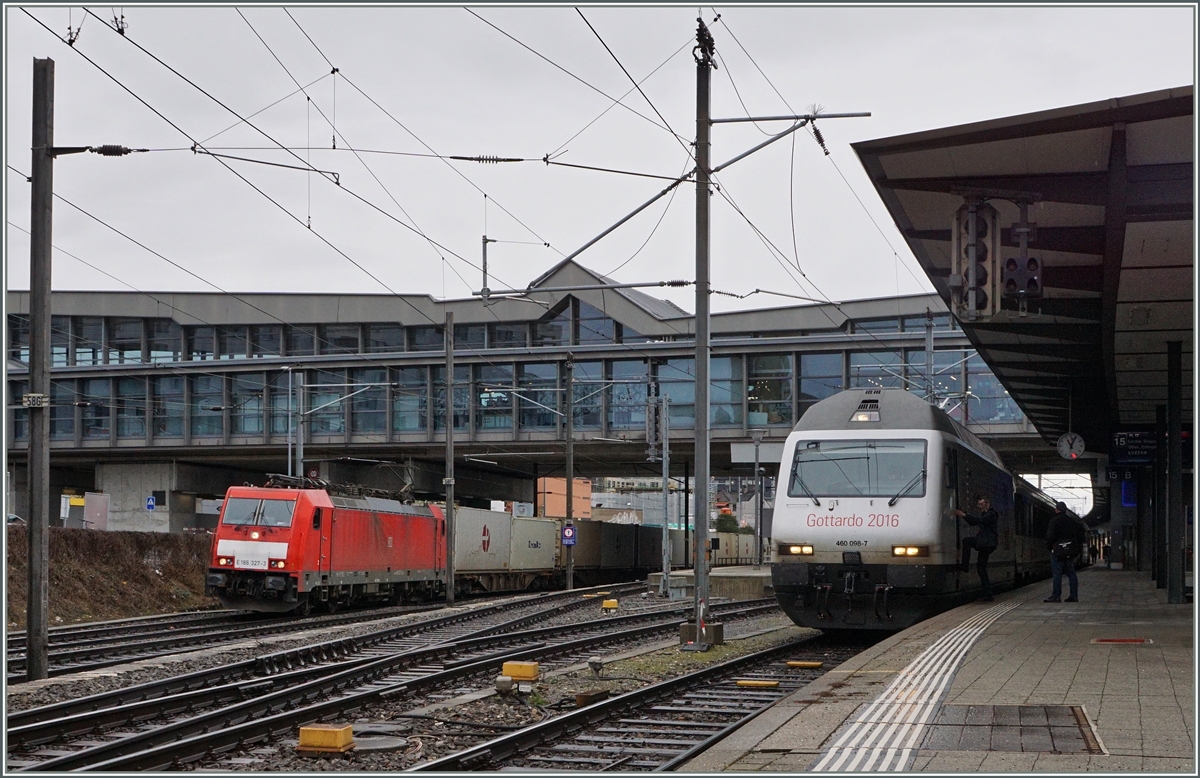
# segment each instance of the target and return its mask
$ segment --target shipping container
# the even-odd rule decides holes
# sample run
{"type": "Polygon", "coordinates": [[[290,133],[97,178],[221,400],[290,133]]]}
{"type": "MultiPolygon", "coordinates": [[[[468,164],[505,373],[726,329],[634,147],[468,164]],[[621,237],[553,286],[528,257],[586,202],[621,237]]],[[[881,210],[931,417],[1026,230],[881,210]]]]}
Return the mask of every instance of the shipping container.
{"type": "Polygon", "coordinates": [[[601,528],[600,567],[604,569],[617,569],[631,571],[635,568],[635,562],[638,526],[598,522],[601,528]]]}
{"type": "Polygon", "coordinates": [[[559,522],[553,520],[520,518],[512,518],[510,568],[516,571],[541,571],[552,572],[555,561],[556,542],[559,529],[559,522]]]}
{"type": "Polygon", "coordinates": [[[455,572],[503,571],[510,569],[512,540],[512,518],[509,514],[467,507],[456,507],[455,512],[455,572]]]}

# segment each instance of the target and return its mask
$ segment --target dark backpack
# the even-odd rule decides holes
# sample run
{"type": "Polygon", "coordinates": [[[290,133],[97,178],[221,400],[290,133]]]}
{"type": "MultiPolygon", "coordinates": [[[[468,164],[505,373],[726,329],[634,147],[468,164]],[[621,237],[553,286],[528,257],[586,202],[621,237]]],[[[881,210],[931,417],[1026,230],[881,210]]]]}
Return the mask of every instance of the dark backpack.
{"type": "Polygon", "coordinates": [[[1079,541],[1073,539],[1067,540],[1060,540],[1053,543],[1052,550],[1053,559],[1061,561],[1075,558],[1079,555],[1081,550],[1079,541]]]}

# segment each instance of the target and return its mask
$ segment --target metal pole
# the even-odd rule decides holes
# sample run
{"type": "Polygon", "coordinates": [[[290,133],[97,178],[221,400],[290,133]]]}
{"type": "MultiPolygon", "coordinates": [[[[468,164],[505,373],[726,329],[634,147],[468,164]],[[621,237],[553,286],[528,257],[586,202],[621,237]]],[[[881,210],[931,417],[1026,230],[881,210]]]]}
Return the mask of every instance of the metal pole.
{"type": "Polygon", "coordinates": [[[453,605],[455,601],[455,577],[454,556],[456,539],[454,501],[455,496],[454,457],[454,319],[452,311],[445,311],[445,368],[446,372],[445,391],[446,422],[445,475],[443,481],[446,497],[445,521],[446,529],[446,605],[453,605]]]}
{"type": "Polygon", "coordinates": [[[763,563],[763,544],[762,521],[762,484],[759,453],[760,442],[761,438],[755,440],[755,459],[754,463],[756,510],[757,559],[757,566],[761,567],[763,563]]]}
{"type": "Polygon", "coordinates": [[[1182,495],[1182,427],[1181,423],[1182,397],[1181,341],[1168,341],[1167,346],[1167,406],[1168,464],[1167,487],[1168,492],[1166,533],[1167,541],[1167,604],[1181,604],[1183,600],[1184,573],[1183,558],[1186,545],[1184,513],[1182,495]]]}
{"type": "Polygon", "coordinates": [[[926,396],[927,402],[933,403],[935,399],[933,339],[933,318],[931,310],[927,307],[926,312],[925,335],[925,358],[926,380],[926,396]]]}
{"type": "Polygon", "coordinates": [[[689,468],[688,461],[683,461],[683,491],[682,522],[685,535],[684,542],[684,569],[688,568],[691,564],[690,529],[689,502],[690,498],[690,485],[688,472],[689,468]]]}
{"type": "Polygon", "coordinates": [[[659,594],[664,597],[669,596],[669,580],[671,569],[671,548],[669,532],[669,476],[670,468],[669,435],[670,428],[668,411],[669,405],[669,397],[665,394],[661,395],[661,421],[660,426],[662,441],[662,483],[664,512],[662,534],[662,563],[663,575],[659,594]]]}
{"type": "MultiPolygon", "coordinates": [[[[573,420],[574,416],[573,385],[573,355],[568,354],[566,362],[566,408],[565,431],[566,444],[565,451],[566,490],[565,495],[565,526],[573,526],[573,420]]],[[[566,590],[573,590],[573,579],[574,571],[573,552],[574,544],[565,546],[566,560],[566,590]]]]}
{"type": "Polygon", "coordinates": [[[711,72],[715,51],[712,36],[702,21],[698,20],[697,46],[693,53],[697,63],[696,138],[696,176],[695,375],[695,458],[697,502],[695,536],[696,561],[694,573],[695,593],[695,649],[703,650],[706,646],[703,642],[705,615],[708,593],[708,566],[711,554],[708,544],[710,457],[709,363],[710,351],[709,313],[710,309],[710,116],[711,72]]]}
{"type": "Polygon", "coordinates": [[[298,404],[296,430],[296,475],[304,479],[307,475],[304,469],[304,429],[308,419],[304,412],[306,398],[303,375],[298,390],[298,404]]]}
{"type": "MultiPolygon", "coordinates": [[[[51,273],[53,164],[54,64],[52,59],[34,59],[31,188],[30,320],[30,392],[48,398],[50,389],[51,273]]],[[[48,677],[49,537],[49,420],[48,401],[28,409],[30,435],[28,463],[29,506],[26,626],[27,630],[26,676],[29,681],[48,677]]]]}
{"type": "Polygon", "coordinates": [[[293,406],[293,377],[292,366],[286,368],[289,377],[288,386],[288,424],[287,455],[287,475],[293,476],[293,428],[296,422],[293,406]]]}

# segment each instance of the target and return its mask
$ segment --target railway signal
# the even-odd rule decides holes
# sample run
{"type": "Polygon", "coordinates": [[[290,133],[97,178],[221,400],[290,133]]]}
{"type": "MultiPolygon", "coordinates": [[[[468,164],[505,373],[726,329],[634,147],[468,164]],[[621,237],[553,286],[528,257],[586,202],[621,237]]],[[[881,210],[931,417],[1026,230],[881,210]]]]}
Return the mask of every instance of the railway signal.
{"type": "Polygon", "coordinates": [[[990,317],[999,311],[998,276],[996,265],[999,254],[1000,235],[997,210],[977,197],[969,197],[956,213],[953,235],[951,281],[956,311],[963,311],[962,319],[973,320],[990,317]]]}

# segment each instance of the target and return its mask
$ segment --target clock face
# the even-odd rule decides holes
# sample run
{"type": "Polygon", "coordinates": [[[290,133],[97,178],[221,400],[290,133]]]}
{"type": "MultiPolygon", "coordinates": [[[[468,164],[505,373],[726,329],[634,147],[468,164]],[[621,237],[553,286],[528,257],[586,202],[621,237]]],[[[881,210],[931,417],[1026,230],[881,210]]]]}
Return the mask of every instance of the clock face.
{"type": "Polygon", "coordinates": [[[1057,443],[1057,450],[1060,456],[1066,459],[1077,459],[1085,452],[1085,444],[1083,438],[1076,433],[1068,432],[1060,437],[1057,443]]]}

